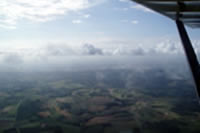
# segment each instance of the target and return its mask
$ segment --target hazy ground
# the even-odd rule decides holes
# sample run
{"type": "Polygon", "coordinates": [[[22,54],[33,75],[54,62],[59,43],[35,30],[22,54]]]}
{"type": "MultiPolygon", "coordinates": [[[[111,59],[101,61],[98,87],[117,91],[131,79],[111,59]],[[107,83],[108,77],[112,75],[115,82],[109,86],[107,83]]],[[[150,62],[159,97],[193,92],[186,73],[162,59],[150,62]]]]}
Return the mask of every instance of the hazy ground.
{"type": "Polygon", "coordinates": [[[200,109],[192,82],[187,73],[183,73],[180,69],[162,67],[159,65],[156,67],[143,67],[135,69],[121,68],[86,70],[47,72],[1,72],[0,77],[0,132],[5,133],[81,133],[166,133],[196,133],[200,132],[200,109]]]}

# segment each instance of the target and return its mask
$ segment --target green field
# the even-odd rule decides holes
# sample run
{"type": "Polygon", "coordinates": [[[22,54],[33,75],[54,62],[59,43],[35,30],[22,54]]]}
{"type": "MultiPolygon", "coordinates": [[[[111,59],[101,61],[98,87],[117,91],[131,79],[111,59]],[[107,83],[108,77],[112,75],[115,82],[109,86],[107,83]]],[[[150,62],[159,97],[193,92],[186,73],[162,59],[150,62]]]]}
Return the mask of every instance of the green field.
{"type": "MultiPolygon", "coordinates": [[[[8,77],[0,82],[0,133],[200,133],[200,106],[198,105],[196,97],[190,82],[177,80],[169,81],[171,80],[165,78],[166,82],[156,85],[149,85],[150,83],[154,84],[155,82],[151,81],[143,83],[141,82],[145,80],[140,79],[141,83],[132,83],[128,87],[121,73],[124,73],[125,76],[128,71],[101,71],[100,72],[106,76],[99,80],[96,76],[96,72],[52,73],[32,74],[34,73],[14,73],[7,76],[8,77]]],[[[151,78],[155,78],[153,74],[151,78]]],[[[136,81],[136,79],[132,79],[131,80],[136,81]]]]}

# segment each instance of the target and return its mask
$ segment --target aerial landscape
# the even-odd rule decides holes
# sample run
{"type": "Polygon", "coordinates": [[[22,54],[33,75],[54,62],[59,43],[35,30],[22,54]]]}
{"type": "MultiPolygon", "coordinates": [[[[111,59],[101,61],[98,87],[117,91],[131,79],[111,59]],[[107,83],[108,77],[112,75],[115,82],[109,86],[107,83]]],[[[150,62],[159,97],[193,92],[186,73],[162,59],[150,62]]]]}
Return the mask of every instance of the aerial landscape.
{"type": "Polygon", "coordinates": [[[166,76],[166,72],[161,69],[159,71],[155,69],[139,72],[132,70],[117,69],[112,70],[84,71],[76,72],[57,72],[29,73],[22,72],[10,73],[1,73],[0,92],[0,132],[3,133],[74,133],[149,133],[189,133],[198,133],[200,130],[200,110],[197,98],[191,81],[183,79],[173,80],[166,76]]]}
{"type": "MultiPolygon", "coordinates": [[[[178,35],[176,24],[174,21],[140,4],[136,3],[132,0],[0,0],[0,133],[200,133],[200,102],[190,69],[187,63],[181,41],[178,35]]],[[[197,55],[197,59],[200,59],[200,30],[191,28],[187,26],[186,28],[190,36],[192,44],[197,55]]],[[[175,3],[166,2],[170,10],[173,12],[175,3]]],[[[199,10],[200,3],[195,6],[192,11],[199,10]]],[[[151,6],[159,8],[153,4],[161,4],[157,3],[153,0],[151,6]]],[[[186,19],[194,15],[186,14],[186,19]]],[[[169,10],[163,6],[162,10],[169,10]]],[[[194,17],[199,18],[199,13],[194,17]]],[[[183,6],[188,10],[187,6],[183,6]]]]}

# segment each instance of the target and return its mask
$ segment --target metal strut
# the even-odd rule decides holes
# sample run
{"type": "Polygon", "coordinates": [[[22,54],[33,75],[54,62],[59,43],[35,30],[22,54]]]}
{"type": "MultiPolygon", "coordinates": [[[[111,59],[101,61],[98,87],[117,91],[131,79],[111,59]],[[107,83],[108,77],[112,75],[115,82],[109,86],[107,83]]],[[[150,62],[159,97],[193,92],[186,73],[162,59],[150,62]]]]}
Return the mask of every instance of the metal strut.
{"type": "Polygon", "coordinates": [[[192,74],[195,84],[198,95],[200,98],[200,70],[199,63],[197,59],[197,57],[193,48],[189,37],[183,23],[181,22],[183,21],[177,20],[176,21],[176,22],[179,33],[182,43],[184,49],[188,62],[189,65],[191,70],[192,74]]]}

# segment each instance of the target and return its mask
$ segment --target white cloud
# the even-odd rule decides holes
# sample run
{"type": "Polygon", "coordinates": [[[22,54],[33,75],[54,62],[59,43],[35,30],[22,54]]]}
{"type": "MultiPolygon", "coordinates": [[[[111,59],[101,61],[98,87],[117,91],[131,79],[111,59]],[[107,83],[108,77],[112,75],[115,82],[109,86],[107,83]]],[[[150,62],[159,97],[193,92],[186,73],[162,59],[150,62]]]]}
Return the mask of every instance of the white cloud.
{"type": "Polygon", "coordinates": [[[98,48],[97,49],[94,45],[90,44],[84,44],[83,47],[83,54],[90,55],[103,55],[103,53],[102,49],[98,48]]]}
{"type": "MultiPolygon", "coordinates": [[[[71,45],[67,45],[67,43],[56,43],[48,44],[42,47],[30,48],[11,48],[1,49],[0,52],[0,63],[2,59],[4,63],[17,63],[19,64],[28,61],[26,60],[37,59],[45,59],[49,57],[53,57],[58,58],[56,57],[81,56],[96,56],[94,55],[103,56],[147,56],[165,54],[166,55],[178,55],[183,54],[183,49],[181,43],[178,41],[168,39],[170,40],[164,40],[149,47],[145,46],[148,44],[137,43],[133,43],[135,42],[129,44],[121,42],[118,44],[114,40],[112,44],[111,44],[103,46],[95,43],[84,43],[77,47],[73,47],[72,43],[71,45]]],[[[193,41],[194,47],[198,54],[199,56],[200,54],[200,40],[195,40],[197,41],[193,41]]]]}
{"type": "Polygon", "coordinates": [[[129,2],[131,0],[119,0],[119,2],[129,2]]]}
{"type": "Polygon", "coordinates": [[[0,24],[0,28],[11,29],[16,29],[16,27],[12,25],[4,24],[0,24]]]}
{"type": "Polygon", "coordinates": [[[49,56],[67,56],[74,55],[75,53],[72,48],[71,49],[68,45],[64,44],[48,44],[43,50],[42,52],[46,55],[49,56]]]}
{"type": "Polygon", "coordinates": [[[158,53],[171,54],[179,54],[183,52],[183,50],[181,46],[181,43],[178,41],[166,40],[164,41],[163,41],[158,44],[154,47],[154,52],[158,53]]]}
{"type": "Polygon", "coordinates": [[[137,4],[132,6],[131,7],[131,8],[145,12],[154,13],[154,11],[141,5],[137,4]]]}
{"type": "Polygon", "coordinates": [[[73,20],[72,23],[74,24],[78,24],[82,23],[82,20],[73,20]]]}
{"type": "Polygon", "coordinates": [[[1,0],[0,3],[0,27],[9,28],[14,28],[19,20],[21,19],[25,19],[30,20],[36,22],[45,22],[53,19],[57,16],[60,15],[64,15],[72,11],[76,12],[91,7],[104,1],[105,0],[1,0]]]}
{"type": "Polygon", "coordinates": [[[140,22],[137,20],[132,20],[131,23],[134,24],[138,24],[140,22]]]}
{"type": "Polygon", "coordinates": [[[132,20],[122,19],[124,20],[120,20],[120,22],[125,23],[138,24],[140,22],[137,20],[132,20]]]}
{"type": "Polygon", "coordinates": [[[139,46],[138,47],[132,50],[131,53],[133,55],[142,56],[146,54],[146,53],[145,49],[139,46]]]}

